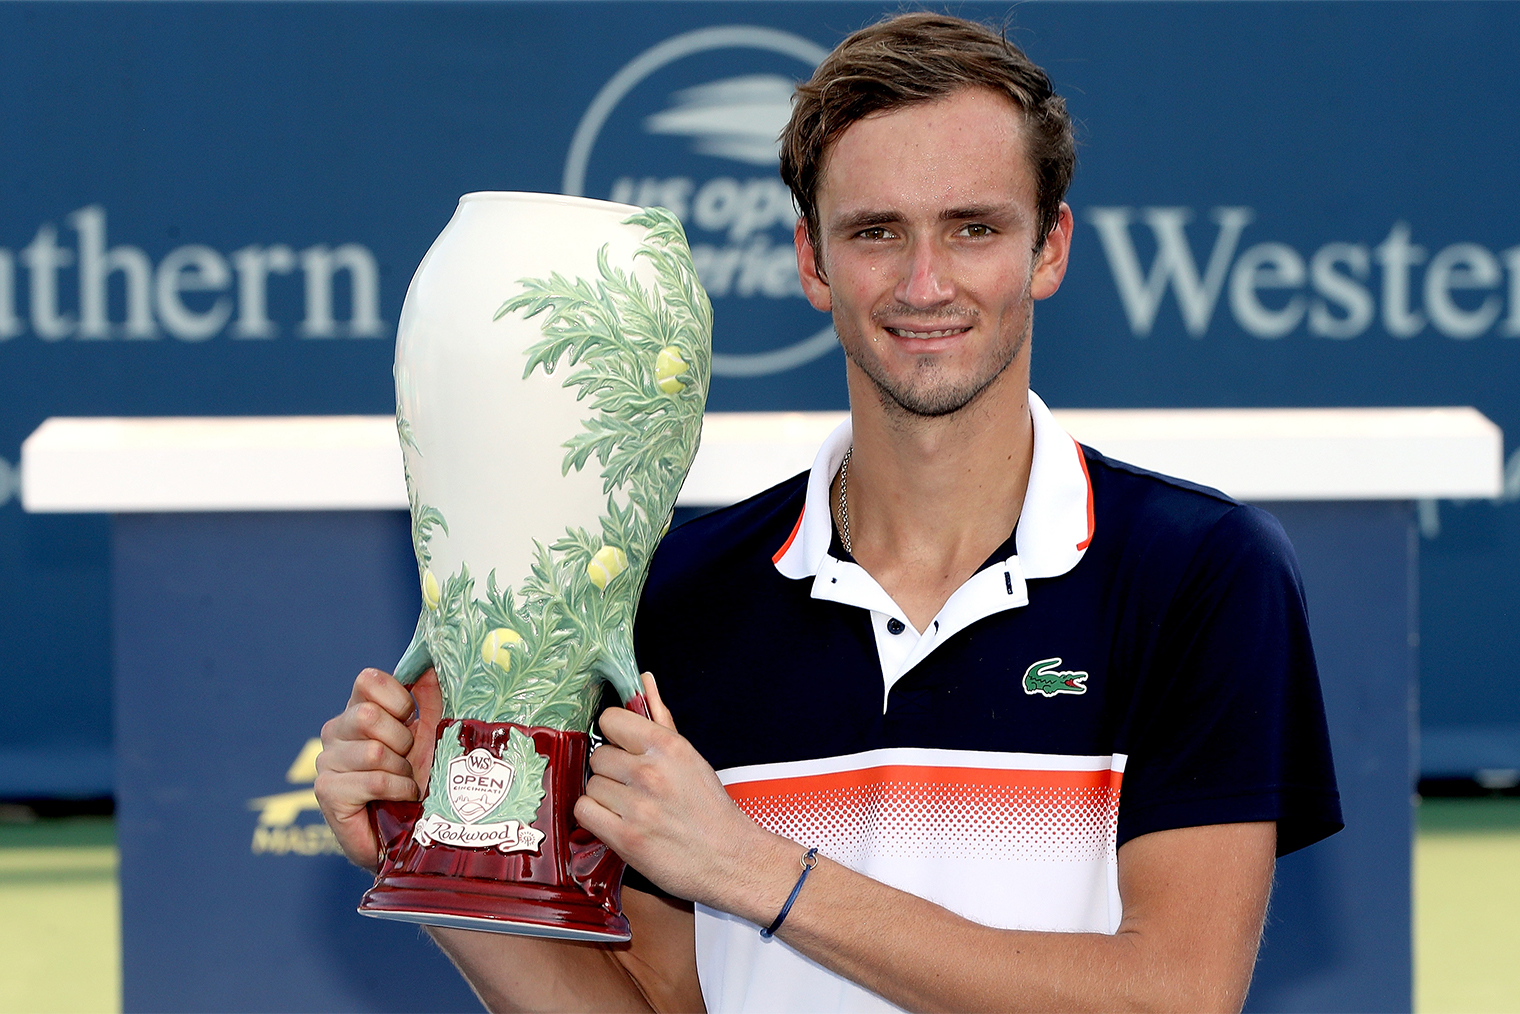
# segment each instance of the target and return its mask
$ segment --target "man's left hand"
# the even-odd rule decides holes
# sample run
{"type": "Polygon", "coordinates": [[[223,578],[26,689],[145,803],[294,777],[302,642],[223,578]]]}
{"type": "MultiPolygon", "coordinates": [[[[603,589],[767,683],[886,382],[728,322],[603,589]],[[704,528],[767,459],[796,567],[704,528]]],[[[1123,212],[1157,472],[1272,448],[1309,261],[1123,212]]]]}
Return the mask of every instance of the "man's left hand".
{"type": "Polygon", "coordinates": [[[661,697],[652,674],[643,677],[651,719],[618,707],[604,711],[599,724],[607,742],[591,753],[592,776],[573,813],[578,821],[658,886],[674,895],[747,917],[760,918],[759,910],[779,892],[778,907],[789,889],[788,871],[794,867],[798,846],[759,827],[733,803],[713,769],[678,731],[661,697]]]}

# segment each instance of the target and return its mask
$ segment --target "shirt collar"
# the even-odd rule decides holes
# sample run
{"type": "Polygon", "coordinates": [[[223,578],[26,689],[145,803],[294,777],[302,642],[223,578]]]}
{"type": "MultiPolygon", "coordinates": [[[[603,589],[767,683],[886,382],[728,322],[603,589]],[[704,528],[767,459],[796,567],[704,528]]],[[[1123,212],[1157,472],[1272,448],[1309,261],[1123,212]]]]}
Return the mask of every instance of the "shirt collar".
{"type": "MultiPolygon", "coordinates": [[[[1024,579],[1059,577],[1076,566],[1090,544],[1094,531],[1093,495],[1084,454],[1076,441],[1059,426],[1042,400],[1031,390],[1028,399],[1033,425],[1034,443],[1030,477],[1015,537],[1016,559],[1024,579]]],[[[804,507],[790,536],[772,558],[780,574],[793,579],[815,577],[826,560],[837,563],[828,553],[835,536],[830,501],[830,485],[852,441],[852,422],[847,418],[823,441],[810,470],[804,507]]]]}

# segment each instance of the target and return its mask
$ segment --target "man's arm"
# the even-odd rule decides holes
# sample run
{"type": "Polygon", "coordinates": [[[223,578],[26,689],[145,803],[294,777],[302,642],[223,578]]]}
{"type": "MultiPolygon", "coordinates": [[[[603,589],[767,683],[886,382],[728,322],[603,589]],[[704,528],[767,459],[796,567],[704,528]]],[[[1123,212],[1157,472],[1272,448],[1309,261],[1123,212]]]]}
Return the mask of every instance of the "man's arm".
{"type": "Polygon", "coordinates": [[[910,1010],[1095,1011],[1239,1011],[1249,984],[1270,886],[1275,837],[1273,824],[1222,825],[1160,832],[1131,840],[1119,852],[1119,876],[1125,914],[1116,935],[993,930],[961,918],[927,901],[881,885],[832,863],[819,863],[778,936],[815,960],[910,1010]]]}
{"type": "MultiPolygon", "coordinates": [[[[703,1003],[697,983],[691,906],[635,891],[623,891],[624,910],[634,931],[629,945],[584,944],[500,934],[430,928],[429,932],[455,963],[489,1010],[701,1011],[703,1003]]],[[[350,860],[373,873],[378,866],[378,844],[365,807],[373,799],[415,800],[425,792],[441,702],[436,676],[430,671],[408,692],[391,675],[369,668],[358,676],[347,708],[323,727],[315,790],[324,815],[350,860]]]]}
{"type": "Polygon", "coordinates": [[[428,932],[455,964],[487,1009],[494,1012],[517,1011],[684,1012],[705,1010],[696,977],[693,916],[690,904],[661,899],[641,891],[623,890],[623,910],[633,930],[633,939],[626,945],[563,942],[539,938],[430,927],[428,932]]]}
{"type": "MultiPolygon", "coordinates": [[[[910,1010],[1239,1010],[1249,984],[1271,883],[1275,849],[1274,823],[1209,826],[1153,833],[1125,843],[1118,857],[1123,919],[1117,934],[1009,931],[983,926],[821,858],[777,936],[814,960],[910,1010]]],[[[655,722],[614,710],[604,714],[601,727],[612,743],[592,754],[593,777],[576,810],[577,819],[667,890],[764,926],[772,922],[796,880],[803,846],[759,828],[730,801],[712,769],[674,729],[651,681],[647,686],[655,722]]]]}

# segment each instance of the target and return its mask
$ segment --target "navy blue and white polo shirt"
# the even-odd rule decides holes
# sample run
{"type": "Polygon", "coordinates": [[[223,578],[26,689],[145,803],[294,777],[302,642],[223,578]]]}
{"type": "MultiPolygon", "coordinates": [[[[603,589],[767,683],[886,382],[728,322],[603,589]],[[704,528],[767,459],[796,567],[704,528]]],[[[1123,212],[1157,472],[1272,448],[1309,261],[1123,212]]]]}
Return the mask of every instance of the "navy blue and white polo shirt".
{"type": "MultiPolygon", "coordinates": [[[[680,730],[712,765],[739,806],[759,823],[857,871],[992,927],[1114,933],[1121,919],[1115,852],[1127,840],[1157,830],[1242,821],[1277,821],[1280,854],[1311,844],[1342,825],[1301,584],[1291,546],[1271,515],[1205,488],[1126,465],[1075,443],[1031,392],[1035,453],[1017,529],[922,632],[838,542],[829,507],[829,487],[852,437],[847,422],[822,447],[810,472],[671,531],[656,554],[635,625],[639,662],[655,674],[680,730]]],[[[891,1006],[733,916],[697,907],[697,959],[709,1010],[882,1010],[891,1006]]]]}

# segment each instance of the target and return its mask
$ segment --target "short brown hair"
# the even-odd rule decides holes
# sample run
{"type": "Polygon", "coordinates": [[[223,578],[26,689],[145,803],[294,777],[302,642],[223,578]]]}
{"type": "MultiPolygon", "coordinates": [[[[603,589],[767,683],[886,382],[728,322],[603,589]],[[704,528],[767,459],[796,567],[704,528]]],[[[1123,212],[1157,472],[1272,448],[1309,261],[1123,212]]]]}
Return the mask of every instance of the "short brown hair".
{"type": "Polygon", "coordinates": [[[1054,93],[1049,76],[1001,33],[979,23],[936,13],[916,12],[893,17],[851,34],[818,66],[811,79],[797,87],[791,118],[781,134],[780,172],[798,205],[817,255],[821,255],[816,197],[827,153],[850,125],[872,114],[939,99],[965,88],[982,87],[1006,95],[1024,111],[1029,156],[1036,179],[1037,250],[1055,225],[1075,168],[1075,145],[1071,121],[1062,98],[1054,93]]]}

